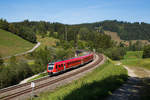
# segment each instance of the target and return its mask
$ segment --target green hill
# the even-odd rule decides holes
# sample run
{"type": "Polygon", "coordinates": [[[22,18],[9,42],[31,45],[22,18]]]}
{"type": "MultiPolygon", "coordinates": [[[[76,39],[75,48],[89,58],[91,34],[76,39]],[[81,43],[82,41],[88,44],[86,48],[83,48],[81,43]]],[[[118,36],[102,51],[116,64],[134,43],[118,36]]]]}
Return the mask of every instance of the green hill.
{"type": "Polygon", "coordinates": [[[139,22],[130,23],[132,22],[126,22],[114,20],[106,20],[104,21],[99,22],[91,23],[80,24],[80,26],[85,27],[89,28],[87,29],[95,30],[97,29],[102,30],[102,29],[106,31],[116,32],[118,36],[119,36],[121,40],[127,40],[125,41],[132,40],[144,40],[144,43],[147,39],[150,43],[150,25],[149,23],[139,22]]]}
{"type": "MultiPolygon", "coordinates": [[[[104,33],[111,36],[112,40],[117,41],[119,44],[119,42],[123,42],[127,45],[129,45],[129,40],[124,40],[120,39],[120,37],[119,37],[117,32],[105,31],[104,32],[104,33]]],[[[130,40],[132,43],[136,43],[134,42],[139,41],[144,44],[150,44],[150,42],[147,40],[130,40]]]]}
{"type": "Polygon", "coordinates": [[[36,44],[33,44],[29,42],[26,40],[25,40],[14,34],[1,29],[0,30],[0,53],[2,56],[3,57],[10,56],[20,53],[27,51],[31,49],[32,49],[32,47],[36,44]]]}

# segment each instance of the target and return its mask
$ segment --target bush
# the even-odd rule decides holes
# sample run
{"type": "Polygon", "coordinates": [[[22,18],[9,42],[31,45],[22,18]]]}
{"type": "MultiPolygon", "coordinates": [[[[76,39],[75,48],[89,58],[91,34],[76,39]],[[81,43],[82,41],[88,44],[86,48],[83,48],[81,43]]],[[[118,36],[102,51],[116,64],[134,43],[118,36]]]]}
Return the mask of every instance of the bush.
{"type": "Polygon", "coordinates": [[[110,48],[105,51],[104,52],[105,55],[114,60],[118,60],[123,59],[123,57],[126,53],[126,48],[118,47],[120,48],[114,47],[116,48],[110,48]]]}
{"type": "Polygon", "coordinates": [[[0,19],[0,29],[7,30],[8,30],[8,27],[9,23],[4,19],[0,19]]]}
{"type": "Polygon", "coordinates": [[[42,72],[46,69],[46,65],[45,67],[39,64],[34,64],[30,66],[32,70],[33,73],[36,74],[40,72],[42,72]]]}
{"type": "Polygon", "coordinates": [[[22,61],[22,60],[16,63],[15,61],[15,57],[12,57],[8,66],[2,66],[0,73],[0,82],[1,82],[0,86],[1,84],[0,88],[2,88],[13,85],[17,84],[22,80],[32,75],[33,75],[33,73],[31,67],[24,61],[22,61]]]}
{"type": "Polygon", "coordinates": [[[52,61],[52,51],[50,50],[46,47],[43,49],[41,49],[35,52],[34,53],[33,55],[35,59],[35,63],[38,64],[43,65],[43,66],[47,65],[47,64],[51,59],[52,61]]]}
{"type": "Polygon", "coordinates": [[[148,45],[144,47],[143,56],[143,58],[150,58],[150,45],[148,45]]]}
{"type": "Polygon", "coordinates": [[[0,54],[0,65],[3,65],[4,61],[1,56],[0,54]]]}

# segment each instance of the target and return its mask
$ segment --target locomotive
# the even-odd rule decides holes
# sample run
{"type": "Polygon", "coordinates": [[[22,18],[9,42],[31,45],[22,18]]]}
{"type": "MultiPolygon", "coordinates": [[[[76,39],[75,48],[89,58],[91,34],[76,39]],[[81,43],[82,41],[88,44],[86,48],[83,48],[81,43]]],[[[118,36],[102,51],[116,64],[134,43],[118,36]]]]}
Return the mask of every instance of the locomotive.
{"type": "Polygon", "coordinates": [[[52,63],[48,63],[47,67],[47,71],[49,75],[49,76],[53,76],[51,75],[64,71],[69,69],[74,68],[87,63],[93,60],[94,59],[94,55],[92,54],[88,54],[83,56],[78,57],[65,60],[64,61],[60,61],[52,63]]]}

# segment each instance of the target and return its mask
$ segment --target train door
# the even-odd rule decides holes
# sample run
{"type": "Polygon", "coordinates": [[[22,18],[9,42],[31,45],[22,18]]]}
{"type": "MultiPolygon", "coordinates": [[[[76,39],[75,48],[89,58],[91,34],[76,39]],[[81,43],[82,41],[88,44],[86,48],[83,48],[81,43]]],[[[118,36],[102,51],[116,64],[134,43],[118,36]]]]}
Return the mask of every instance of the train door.
{"type": "Polygon", "coordinates": [[[83,58],[81,58],[81,65],[85,64],[84,63],[83,58]]]}
{"type": "Polygon", "coordinates": [[[61,65],[59,63],[58,68],[58,73],[61,69],[61,65]]]}
{"type": "Polygon", "coordinates": [[[61,71],[63,71],[63,68],[64,64],[61,64],[61,71]]]}
{"type": "Polygon", "coordinates": [[[58,65],[56,65],[56,73],[58,70],[58,65]]]}
{"type": "Polygon", "coordinates": [[[64,70],[66,70],[66,63],[64,63],[64,70]]]}

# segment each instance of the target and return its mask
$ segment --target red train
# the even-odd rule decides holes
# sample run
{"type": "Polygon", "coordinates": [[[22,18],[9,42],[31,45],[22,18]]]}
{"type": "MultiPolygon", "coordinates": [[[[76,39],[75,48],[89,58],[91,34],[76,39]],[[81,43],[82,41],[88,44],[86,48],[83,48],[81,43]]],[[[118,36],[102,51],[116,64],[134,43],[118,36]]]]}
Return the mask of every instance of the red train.
{"type": "Polygon", "coordinates": [[[69,60],[60,61],[52,63],[48,63],[47,67],[47,71],[49,75],[50,75],[60,72],[64,71],[71,68],[75,68],[76,67],[84,64],[89,62],[93,60],[94,56],[93,54],[89,54],[84,56],[68,59],[69,60]]]}

